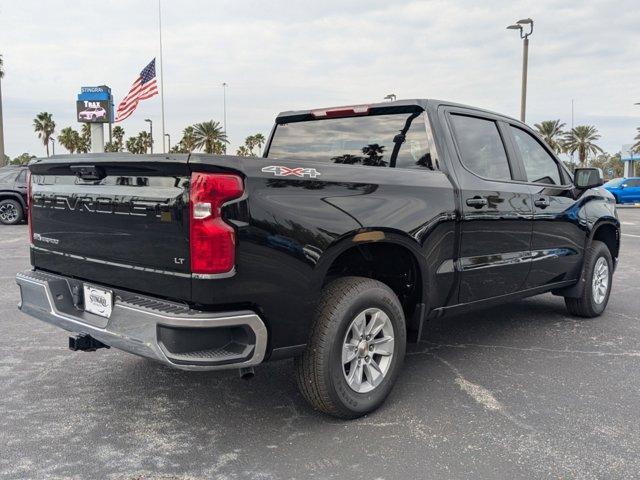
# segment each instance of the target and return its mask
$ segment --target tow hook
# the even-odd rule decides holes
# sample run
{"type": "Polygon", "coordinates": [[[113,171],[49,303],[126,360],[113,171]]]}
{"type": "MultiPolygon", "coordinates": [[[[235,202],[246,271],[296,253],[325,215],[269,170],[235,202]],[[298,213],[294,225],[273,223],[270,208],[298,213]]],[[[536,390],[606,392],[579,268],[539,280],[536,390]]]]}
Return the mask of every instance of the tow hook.
{"type": "Polygon", "coordinates": [[[92,352],[96,350],[102,348],[110,348],[110,346],[106,345],[87,334],[81,334],[69,337],[69,349],[73,351],[83,351],[92,352]]]}
{"type": "Polygon", "coordinates": [[[255,376],[255,371],[253,367],[243,367],[239,369],[239,374],[241,379],[248,380],[249,380],[255,376]]]}

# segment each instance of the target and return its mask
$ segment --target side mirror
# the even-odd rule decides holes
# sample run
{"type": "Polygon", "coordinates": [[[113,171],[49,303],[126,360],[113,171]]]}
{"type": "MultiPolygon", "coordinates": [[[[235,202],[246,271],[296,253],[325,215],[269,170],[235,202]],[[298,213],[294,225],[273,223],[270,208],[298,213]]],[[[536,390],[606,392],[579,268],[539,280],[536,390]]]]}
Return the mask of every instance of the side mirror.
{"type": "Polygon", "coordinates": [[[574,182],[575,186],[579,189],[584,189],[584,190],[601,186],[604,184],[604,179],[602,170],[599,168],[576,168],[574,172],[574,182]]]}
{"type": "Polygon", "coordinates": [[[628,186],[626,185],[628,184],[625,183],[621,184],[619,188],[622,189],[626,188],[628,186]]]}

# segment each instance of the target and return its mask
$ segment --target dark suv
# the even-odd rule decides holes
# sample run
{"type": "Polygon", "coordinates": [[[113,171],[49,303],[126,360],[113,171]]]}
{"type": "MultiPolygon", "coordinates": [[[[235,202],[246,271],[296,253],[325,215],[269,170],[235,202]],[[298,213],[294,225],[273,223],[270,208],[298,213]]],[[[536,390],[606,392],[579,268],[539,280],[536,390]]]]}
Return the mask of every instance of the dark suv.
{"type": "Polygon", "coordinates": [[[7,225],[11,225],[18,224],[26,218],[27,208],[26,200],[27,198],[27,177],[28,167],[24,164],[19,166],[7,166],[0,169],[0,223],[7,225]]]}

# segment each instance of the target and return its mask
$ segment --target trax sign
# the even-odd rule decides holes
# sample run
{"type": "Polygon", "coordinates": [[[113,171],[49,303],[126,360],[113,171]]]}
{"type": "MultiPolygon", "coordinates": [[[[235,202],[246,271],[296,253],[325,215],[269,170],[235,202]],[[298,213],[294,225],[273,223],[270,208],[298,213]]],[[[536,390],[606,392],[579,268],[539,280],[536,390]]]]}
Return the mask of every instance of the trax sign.
{"type": "Polygon", "coordinates": [[[77,101],[77,118],[78,122],[89,123],[109,123],[110,119],[110,104],[108,100],[91,101],[85,100],[83,101],[77,101]]]}
{"type": "Polygon", "coordinates": [[[81,91],[77,98],[77,121],[84,123],[113,123],[113,99],[110,88],[107,86],[103,85],[94,87],[81,87],[81,91]]]}

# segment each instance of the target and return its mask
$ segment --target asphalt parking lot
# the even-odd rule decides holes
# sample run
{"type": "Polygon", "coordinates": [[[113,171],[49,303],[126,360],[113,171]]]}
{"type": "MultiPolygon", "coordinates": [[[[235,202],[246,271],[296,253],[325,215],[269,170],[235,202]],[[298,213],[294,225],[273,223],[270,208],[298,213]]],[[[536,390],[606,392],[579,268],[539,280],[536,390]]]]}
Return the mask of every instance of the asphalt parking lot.
{"type": "Polygon", "coordinates": [[[69,352],[66,333],[21,314],[16,308],[19,298],[13,275],[29,266],[26,226],[0,227],[0,436],[0,479],[205,479],[348,478],[355,479],[442,478],[633,478],[640,470],[640,209],[619,210],[623,226],[622,252],[608,309],[602,317],[590,320],[568,317],[561,298],[545,295],[477,313],[428,323],[424,341],[410,349],[402,377],[384,407],[370,416],[346,423],[313,412],[297,392],[290,360],[262,366],[251,381],[241,380],[236,372],[196,373],[177,371],[113,349],[93,353],[69,352]]]}

